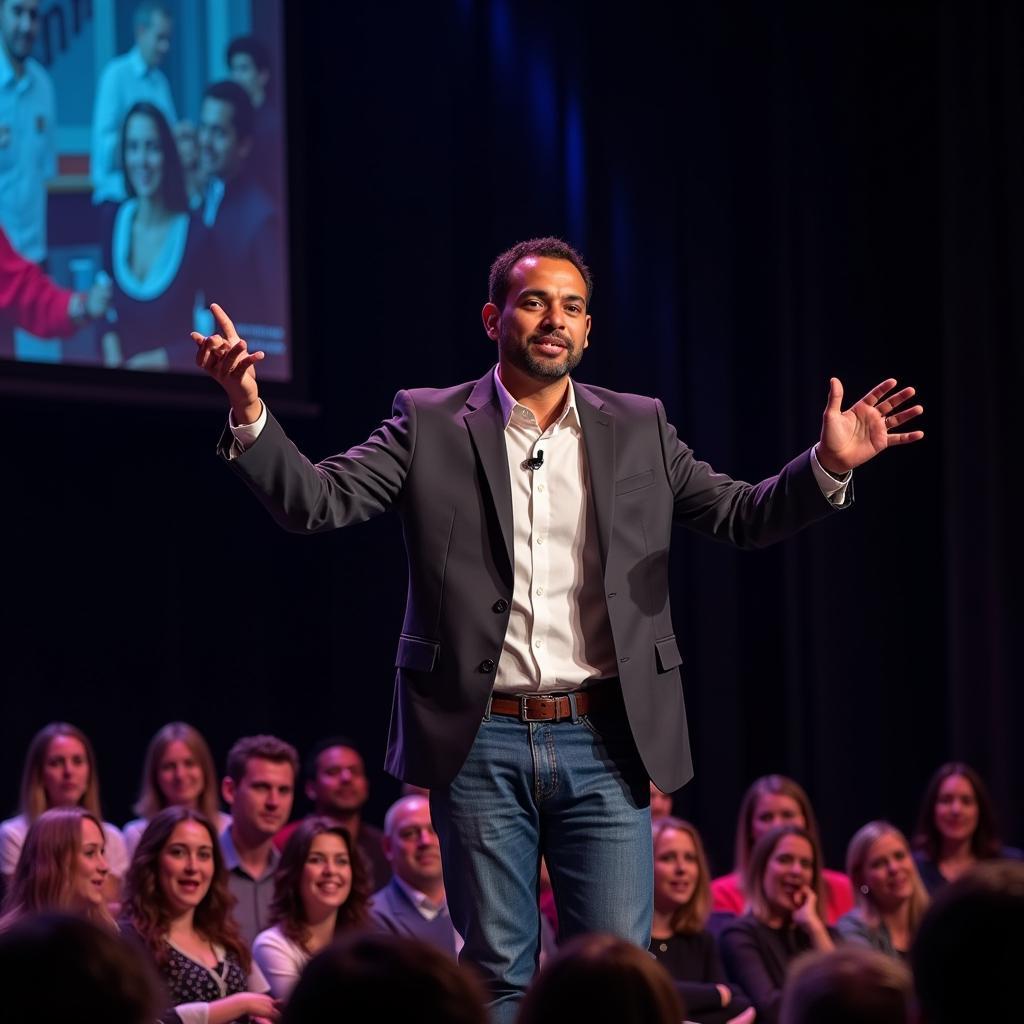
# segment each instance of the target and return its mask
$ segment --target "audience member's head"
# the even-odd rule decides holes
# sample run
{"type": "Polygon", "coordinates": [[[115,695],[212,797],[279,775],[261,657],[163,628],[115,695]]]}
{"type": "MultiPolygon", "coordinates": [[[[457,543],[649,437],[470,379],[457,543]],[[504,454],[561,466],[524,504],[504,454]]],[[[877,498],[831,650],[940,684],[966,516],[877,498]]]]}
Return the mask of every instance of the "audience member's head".
{"type": "Polygon", "coordinates": [[[291,812],[299,760],[294,747],[276,737],[265,735],[256,735],[238,740],[228,753],[226,774],[222,786],[222,796],[231,807],[233,818],[232,830],[252,846],[272,838],[288,820],[291,812]]]}
{"type": "Polygon", "coordinates": [[[169,50],[172,31],[172,18],[168,6],[159,0],[144,0],[136,8],[133,20],[135,43],[144,62],[150,68],[155,68],[162,64],[169,50]]]}
{"type": "Polygon", "coordinates": [[[652,821],[657,819],[672,815],[673,810],[672,797],[660,790],[652,780],[650,783],[650,804],[652,821]]]}
{"type": "Polygon", "coordinates": [[[562,1024],[569,1020],[614,1021],[618,1024],[676,1024],[684,1018],[684,1010],[674,984],[665,969],[645,951],[625,940],[608,935],[587,935],[571,940],[548,963],[535,978],[524,999],[518,1019],[519,1024],[562,1024]]]}
{"type": "Polygon", "coordinates": [[[839,946],[835,951],[810,953],[795,962],[787,979],[780,1015],[780,1024],[905,1024],[909,1019],[911,992],[911,975],[903,964],[874,950],[854,945],[839,946]]]}
{"type": "Polygon", "coordinates": [[[914,837],[914,846],[934,861],[940,860],[944,849],[955,849],[966,842],[975,858],[982,860],[1000,856],[1001,846],[993,803],[983,780],[974,769],[964,763],[950,762],[941,766],[930,779],[923,798],[914,837]]]}
{"type": "Polygon", "coordinates": [[[40,9],[40,0],[0,0],[0,42],[12,64],[17,68],[21,67],[26,59],[30,56],[40,29],[41,20],[40,9]]]}
{"type": "Polygon", "coordinates": [[[247,92],[234,81],[221,81],[210,84],[204,93],[200,111],[199,132],[200,162],[203,173],[230,182],[236,178],[243,168],[252,150],[255,117],[252,103],[247,92]]]}
{"type": "Polygon", "coordinates": [[[872,821],[858,830],[849,843],[846,860],[846,869],[853,887],[860,916],[870,924],[878,924],[881,915],[892,914],[906,905],[908,912],[908,923],[911,936],[915,933],[928,903],[928,897],[915,865],[906,837],[894,826],[884,821],[872,821]]]}
{"type": "Polygon", "coordinates": [[[260,109],[269,98],[269,93],[272,69],[269,49],[259,38],[249,35],[234,38],[229,45],[227,52],[227,63],[231,80],[243,87],[249,96],[255,109],[260,109]]]}
{"type": "Polygon", "coordinates": [[[75,726],[65,722],[55,722],[47,725],[34,736],[27,751],[21,786],[21,811],[30,822],[51,807],[81,806],[100,819],[99,786],[94,752],[91,743],[83,732],[75,726]]]}
{"type": "Polygon", "coordinates": [[[212,755],[205,739],[193,726],[183,722],[172,722],[163,726],[152,738],[146,752],[139,798],[133,810],[141,817],[148,819],[167,806],[182,806],[201,811],[210,821],[216,821],[218,812],[217,775],[212,755]]]}
{"type": "Polygon", "coordinates": [[[127,874],[122,915],[149,948],[158,963],[164,963],[167,953],[165,939],[172,922],[186,920],[209,941],[223,946],[236,954],[247,970],[251,956],[230,914],[235,901],[228,888],[228,875],[214,827],[204,815],[188,808],[171,806],[155,815],[142,834],[127,874]]]}
{"type": "Polygon", "coordinates": [[[736,830],[734,868],[742,876],[756,841],[767,832],[780,825],[796,825],[811,834],[816,848],[821,847],[818,826],[808,795],[796,781],[783,775],[773,774],[756,779],[747,790],[740,804],[736,830]]]}
{"type": "Polygon", "coordinates": [[[274,899],[271,909],[272,923],[278,924],[285,935],[305,949],[310,936],[310,926],[334,917],[334,934],[360,926],[365,922],[369,883],[363,859],[353,847],[348,830],[324,818],[312,817],[302,821],[287,839],[274,878],[274,899]]]}
{"type": "Polygon", "coordinates": [[[172,212],[185,212],[189,209],[183,169],[174,137],[163,113],[150,102],[141,101],[132,105],[125,116],[121,133],[121,157],[127,197],[141,199],[172,212]]]}
{"type": "Polygon", "coordinates": [[[3,994],[3,1017],[9,1021],[39,1024],[65,1024],[69,1021],[98,1022],[105,1024],[152,1024],[164,1007],[161,986],[151,965],[141,953],[111,930],[76,917],[47,914],[23,918],[0,936],[0,990],[3,994]]]}
{"type": "Polygon", "coordinates": [[[914,978],[922,1024],[961,1024],[965,1021],[1007,1021],[1021,1018],[1020,970],[1024,960],[1024,862],[990,861],[977,865],[960,878],[938,892],[923,919],[911,955],[914,978]]]}
{"type": "Polygon", "coordinates": [[[283,1024],[335,1024],[340,1019],[355,1021],[372,1020],[389,1021],[414,1020],[419,1024],[486,1024],[482,989],[472,974],[457,965],[454,960],[429,944],[400,936],[356,932],[342,937],[311,960],[304,970],[284,1012],[283,1024]]]}
{"type": "Polygon", "coordinates": [[[428,799],[420,796],[405,796],[395,802],[387,812],[384,824],[383,849],[395,875],[418,891],[430,894],[443,885],[442,868],[439,840],[432,824],[428,799]]]}
{"type": "Polygon", "coordinates": [[[705,928],[711,909],[710,879],[705,852],[698,832],[690,823],[667,815],[652,822],[654,861],[654,903],[657,913],[670,915],[670,927],[674,933],[697,933],[705,928]]]}
{"type": "Polygon", "coordinates": [[[4,916],[0,923],[0,930],[25,915],[48,911],[76,914],[108,927],[114,927],[105,902],[104,885],[108,872],[104,853],[105,841],[101,823],[97,817],[79,806],[49,809],[33,822],[28,831],[4,901],[4,916]]]}
{"type": "Polygon", "coordinates": [[[789,824],[774,827],[758,839],[749,857],[743,883],[749,910],[761,922],[774,926],[789,923],[794,913],[813,895],[818,916],[824,918],[826,902],[821,873],[820,850],[814,835],[805,828],[789,824]]]}
{"type": "Polygon", "coordinates": [[[350,739],[340,736],[334,736],[319,741],[311,748],[304,763],[305,793],[308,799],[313,802],[315,814],[346,820],[359,814],[369,798],[369,785],[363,758],[350,739]]]}

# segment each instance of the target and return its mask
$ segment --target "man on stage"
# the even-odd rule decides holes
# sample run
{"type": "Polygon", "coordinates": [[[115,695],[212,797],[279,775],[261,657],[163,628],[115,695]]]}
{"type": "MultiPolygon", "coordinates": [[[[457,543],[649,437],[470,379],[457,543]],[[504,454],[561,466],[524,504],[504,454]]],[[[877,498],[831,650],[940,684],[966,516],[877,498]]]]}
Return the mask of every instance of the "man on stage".
{"type": "Polygon", "coordinates": [[[772,543],[851,502],[849,472],[887,447],[918,440],[922,432],[892,432],[923,410],[903,407],[914,392],[887,379],[844,413],[840,382],[832,379],[819,443],[756,486],[715,473],[678,439],[659,401],[576,383],[569,377],[589,343],[591,274],[576,251],[556,238],[521,242],[495,260],[482,313],[485,332],[498,348],[498,365],[477,381],[447,389],[399,391],[392,413],[363,444],[313,466],[294,447],[258,396],[255,368],[263,354],[249,351],[221,308],[213,306],[220,333],[197,341],[197,364],[223,385],[232,408],[219,450],[284,528],[311,533],[365,520],[393,506],[402,520],[409,562],[409,597],[396,657],[397,675],[386,768],[400,779],[431,789],[431,815],[441,841],[449,911],[465,942],[464,953],[491,986],[493,1020],[510,1022],[535,969],[538,950],[538,864],[543,853],[552,877],[562,939],[587,931],[611,931],[647,948],[653,884],[648,779],[670,793],[692,777],[677,646],[669,610],[667,562],[673,522],[747,548],[772,543]]]}

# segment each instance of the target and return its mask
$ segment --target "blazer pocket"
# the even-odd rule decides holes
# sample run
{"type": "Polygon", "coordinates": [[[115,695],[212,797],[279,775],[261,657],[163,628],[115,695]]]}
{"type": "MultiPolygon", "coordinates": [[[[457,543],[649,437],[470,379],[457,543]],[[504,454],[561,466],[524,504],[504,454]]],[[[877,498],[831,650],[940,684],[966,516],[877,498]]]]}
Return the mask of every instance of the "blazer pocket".
{"type": "Polygon", "coordinates": [[[404,634],[400,634],[396,659],[396,667],[421,672],[430,672],[435,669],[439,656],[440,643],[404,634]]]}
{"type": "Polygon", "coordinates": [[[664,673],[679,667],[682,663],[682,658],[680,654],[675,636],[671,635],[665,638],[655,641],[656,655],[659,672],[664,673]]]}
{"type": "Polygon", "coordinates": [[[615,494],[622,494],[637,490],[654,484],[654,474],[652,470],[648,469],[640,473],[629,476],[615,482],[615,494]]]}

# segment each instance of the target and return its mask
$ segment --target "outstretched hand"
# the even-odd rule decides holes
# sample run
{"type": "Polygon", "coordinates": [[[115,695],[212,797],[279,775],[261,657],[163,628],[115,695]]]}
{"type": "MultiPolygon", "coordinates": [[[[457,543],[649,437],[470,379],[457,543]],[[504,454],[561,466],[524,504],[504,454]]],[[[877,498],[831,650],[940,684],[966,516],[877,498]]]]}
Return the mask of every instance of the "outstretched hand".
{"type": "Polygon", "coordinates": [[[265,357],[262,351],[249,352],[245,340],[239,337],[231,320],[220,306],[214,303],[210,307],[218,328],[218,333],[206,337],[194,331],[190,334],[198,347],[196,365],[204,370],[222,386],[229,398],[236,423],[240,425],[253,422],[260,417],[261,407],[256,379],[255,364],[265,357]]]}
{"type": "Polygon", "coordinates": [[[925,437],[923,431],[895,432],[895,428],[920,415],[924,406],[918,405],[901,408],[915,393],[914,387],[906,387],[896,391],[897,381],[891,378],[883,381],[847,410],[842,411],[843,387],[839,378],[830,379],[830,391],[823,417],[821,436],[816,452],[819,462],[827,471],[840,476],[866,462],[888,447],[915,442],[925,437]]]}

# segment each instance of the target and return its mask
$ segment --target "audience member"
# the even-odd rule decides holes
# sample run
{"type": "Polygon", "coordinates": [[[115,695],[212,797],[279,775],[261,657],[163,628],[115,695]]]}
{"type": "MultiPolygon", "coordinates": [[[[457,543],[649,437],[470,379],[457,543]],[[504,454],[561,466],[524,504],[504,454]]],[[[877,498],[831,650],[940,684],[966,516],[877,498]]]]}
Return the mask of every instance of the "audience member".
{"type": "MultiPolygon", "coordinates": [[[[313,816],[327,818],[346,829],[365,861],[372,892],[385,884],[391,879],[391,866],[384,853],[382,832],[362,819],[362,813],[370,794],[369,783],[362,756],[349,738],[334,736],[317,742],[307,755],[304,764],[305,795],[313,804],[313,816]]],[[[278,849],[282,848],[298,822],[292,822],[274,839],[278,849]]]]}
{"type": "Polygon", "coordinates": [[[160,68],[169,50],[172,31],[172,18],[168,5],[158,0],[145,0],[136,7],[133,20],[135,45],[127,53],[111,60],[101,72],[97,86],[92,128],[91,173],[94,187],[93,202],[97,204],[108,201],[121,203],[127,196],[120,141],[127,112],[137,103],[144,102],[156,107],[170,125],[175,125],[177,117],[169,83],[160,68]]]}
{"type": "Polygon", "coordinates": [[[728,984],[714,938],[706,929],[710,908],[710,879],[701,837],[690,823],[665,815],[653,822],[654,882],[654,910],[650,951],[671,975],[686,1007],[687,1019],[702,1024],[720,1024],[735,1018],[751,1007],[743,994],[728,984]]]}
{"type": "Polygon", "coordinates": [[[956,761],[941,765],[929,782],[922,804],[914,837],[915,859],[921,878],[929,894],[933,895],[945,884],[956,879],[980,861],[992,859],[1022,859],[1021,850],[1003,846],[1000,839],[992,800],[980,775],[968,765],[956,761]]]}
{"type": "Polygon", "coordinates": [[[306,967],[286,1007],[283,1024],[335,1024],[339,1021],[414,1021],[418,1024],[486,1024],[483,989],[473,975],[431,945],[401,936],[358,932],[346,935],[316,956],[306,967]]]}
{"type": "Polygon", "coordinates": [[[202,207],[205,190],[205,182],[200,165],[197,126],[190,120],[183,119],[173,126],[175,140],[183,172],[186,192],[188,196],[190,210],[197,211],[202,207]]]}
{"type": "Polygon", "coordinates": [[[274,90],[270,50],[260,38],[250,35],[234,38],[228,46],[227,61],[230,79],[244,88],[252,103],[255,117],[254,124],[253,161],[262,183],[275,201],[279,203],[282,192],[282,171],[284,160],[284,133],[281,107],[274,90]]]}
{"type": "Polygon", "coordinates": [[[937,893],[923,919],[911,954],[914,982],[919,1004],[919,1024],[962,1024],[966,1021],[1003,1022],[1021,1019],[1020,967],[1024,960],[1024,863],[1009,861],[991,861],[979,864],[937,893]]]}
{"type": "Polygon", "coordinates": [[[108,1024],[151,1024],[156,1020],[164,1001],[159,980],[147,959],[109,927],[99,926],[78,917],[44,913],[20,920],[0,937],[0,989],[4,1020],[37,1024],[67,1024],[71,1021],[108,1024]]]}
{"type": "Polygon", "coordinates": [[[0,927],[1,932],[24,916],[49,911],[76,914],[113,930],[114,924],[106,905],[105,884],[108,868],[104,853],[105,840],[99,819],[82,807],[62,807],[45,811],[30,826],[5,898],[0,927]]]}
{"type": "Polygon", "coordinates": [[[227,868],[230,889],[237,901],[234,912],[245,941],[251,944],[257,935],[270,926],[270,907],[274,892],[274,874],[280,860],[280,854],[273,844],[274,837],[288,819],[291,810],[299,758],[293,746],[273,736],[258,735],[238,740],[228,754],[226,775],[222,785],[222,795],[233,811],[232,824],[220,834],[220,842],[227,868]]]}
{"type": "Polygon", "coordinates": [[[566,944],[535,978],[521,1005],[517,1024],[564,1024],[568,1021],[614,1021],[618,1024],[679,1024],[684,1016],[683,1004],[667,972],[649,955],[628,941],[608,935],[580,935],[566,944]]]}
{"type": "Polygon", "coordinates": [[[126,824],[123,833],[129,856],[132,854],[149,820],[159,811],[169,806],[183,806],[198,811],[215,824],[219,836],[231,823],[231,817],[219,810],[217,775],[213,758],[206,740],[198,730],[184,722],[172,722],[163,726],[152,738],[146,751],[139,798],[133,808],[139,816],[126,824]]]}
{"type": "Polygon", "coordinates": [[[875,950],[852,946],[830,952],[805,954],[795,963],[785,990],[780,1017],[781,1024],[907,1024],[910,1018],[911,977],[907,968],[875,950]]]}
{"type": "Polygon", "coordinates": [[[393,872],[390,882],[373,895],[370,911],[372,920],[379,929],[422,939],[454,957],[461,945],[449,916],[446,901],[439,842],[431,821],[428,799],[417,796],[407,796],[399,799],[389,810],[385,818],[384,847],[393,872]]]}
{"type": "Polygon", "coordinates": [[[47,256],[47,181],[55,175],[57,168],[54,136],[56,111],[54,87],[49,73],[30,55],[40,28],[40,0],[0,0],[0,161],[0,225],[19,255],[35,263],[41,263],[47,256]]]}
{"type": "Polygon", "coordinates": [[[250,951],[231,915],[232,898],[229,891],[225,865],[212,824],[201,813],[184,807],[168,807],[154,816],[139,841],[129,871],[122,914],[122,930],[149,951],[168,990],[170,1004],[183,1024],[219,1024],[248,1016],[276,1018],[276,1010],[265,978],[252,962],[250,951]]]}
{"type": "Polygon", "coordinates": [[[179,327],[192,324],[196,305],[201,256],[206,240],[206,230],[191,217],[182,168],[172,132],[159,108],[141,101],[130,108],[122,125],[121,154],[128,199],[112,209],[105,235],[103,258],[105,269],[114,282],[113,304],[118,319],[101,340],[105,365],[141,369],[189,369],[194,361],[191,341],[179,327]]]}
{"type": "Polygon", "coordinates": [[[326,818],[306,818],[291,835],[283,850],[275,878],[274,899],[270,909],[273,926],[258,935],[253,944],[253,955],[269,983],[274,997],[287,999],[307,961],[344,931],[360,927],[365,923],[368,894],[368,884],[362,860],[354,851],[347,831],[326,818]]]}
{"type": "Polygon", "coordinates": [[[78,292],[67,290],[54,283],[38,265],[19,255],[0,227],[0,357],[15,355],[13,327],[17,326],[39,337],[69,337],[88,322],[105,316],[111,297],[111,284],[105,281],[95,283],[88,291],[78,292]]]}
{"type": "Polygon", "coordinates": [[[820,866],[820,854],[815,834],[801,827],[791,824],[776,826],[758,839],[747,863],[744,884],[749,900],[749,912],[725,924],[720,937],[720,947],[727,974],[753,1001],[759,1023],[774,1024],[778,1020],[783,988],[790,965],[799,954],[812,950],[828,951],[834,948],[834,935],[820,916],[818,908],[824,905],[824,888],[820,866]]]}
{"type": "Polygon", "coordinates": [[[652,821],[672,815],[673,809],[672,799],[671,795],[663,792],[652,781],[650,784],[650,804],[652,821]]]}
{"type": "MultiPolygon", "coordinates": [[[[816,818],[807,794],[797,782],[785,776],[774,774],[756,779],[747,790],[740,805],[736,829],[734,870],[730,874],[714,879],[711,884],[713,910],[738,914],[743,912],[751,894],[743,893],[742,882],[753,846],[760,837],[778,825],[793,824],[809,832],[817,849],[822,847],[816,818]]],[[[844,874],[821,867],[820,871],[826,888],[826,900],[822,908],[829,924],[833,924],[855,906],[850,880],[844,874]]]]}
{"type": "Polygon", "coordinates": [[[892,825],[883,821],[873,821],[862,827],[852,838],[848,848],[846,866],[856,894],[857,906],[840,919],[836,927],[844,940],[869,947],[887,955],[905,960],[929,899],[917,871],[906,837],[892,825]]]}
{"type": "MultiPolygon", "coordinates": [[[[99,786],[95,755],[90,742],[82,731],[69,723],[53,722],[41,729],[33,738],[27,751],[21,784],[21,814],[0,823],[0,873],[8,877],[13,874],[29,827],[45,810],[55,807],[82,807],[101,822],[99,786]]],[[[123,836],[117,828],[108,822],[102,822],[105,845],[105,857],[109,870],[106,886],[106,897],[113,902],[117,899],[128,861],[123,836]]]]}

